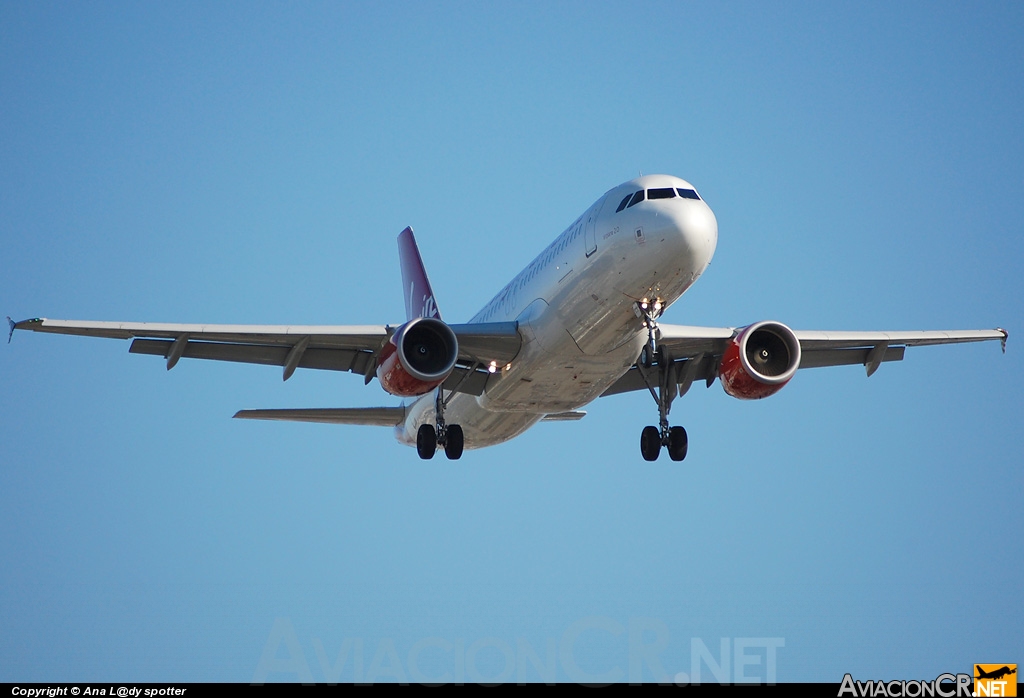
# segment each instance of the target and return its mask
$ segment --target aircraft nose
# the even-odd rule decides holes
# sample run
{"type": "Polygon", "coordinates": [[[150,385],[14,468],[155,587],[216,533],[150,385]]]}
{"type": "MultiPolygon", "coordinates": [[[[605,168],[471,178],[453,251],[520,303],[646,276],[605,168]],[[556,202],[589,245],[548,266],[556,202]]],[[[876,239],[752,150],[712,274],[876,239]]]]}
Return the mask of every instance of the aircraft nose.
{"type": "Polygon", "coordinates": [[[717,245],[718,229],[717,220],[712,210],[702,201],[686,201],[673,216],[673,226],[678,232],[678,238],[683,248],[682,253],[687,256],[694,271],[699,275],[711,261],[717,245]]]}

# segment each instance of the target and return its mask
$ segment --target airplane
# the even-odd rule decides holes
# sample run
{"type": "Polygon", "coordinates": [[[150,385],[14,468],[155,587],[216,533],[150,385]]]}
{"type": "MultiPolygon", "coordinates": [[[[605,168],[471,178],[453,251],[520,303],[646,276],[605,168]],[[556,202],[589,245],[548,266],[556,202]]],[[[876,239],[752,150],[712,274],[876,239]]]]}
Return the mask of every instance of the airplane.
{"type": "Polygon", "coordinates": [[[974,677],[977,679],[990,679],[997,680],[1009,675],[1016,673],[1016,668],[1011,669],[1009,666],[1004,666],[990,672],[986,672],[978,668],[978,674],[974,677]]]}
{"type": "Polygon", "coordinates": [[[1004,352],[1008,333],[1000,328],[989,330],[876,332],[796,331],[772,319],[737,327],[698,327],[661,323],[662,314],[705,273],[719,239],[716,215],[688,181],[669,175],[647,175],[624,182],[603,194],[467,323],[451,325],[442,319],[411,227],[398,234],[406,318],[404,323],[363,326],[266,326],[100,322],[33,319],[10,323],[9,341],[15,329],[133,340],[128,352],[163,357],[169,371],[182,357],[281,366],[285,381],[299,368],[353,372],[369,384],[375,376],[386,393],[403,399],[400,406],[298,409],[249,409],[236,412],[235,418],[389,426],[400,443],[416,447],[420,459],[431,459],[440,446],[450,460],[459,459],[465,450],[505,443],[541,421],[581,420],[582,408],[597,398],[630,391],[649,390],[657,408],[658,424],[642,428],[640,451],[646,461],[656,461],[664,448],[672,461],[683,461],[689,448],[687,431],[668,422],[672,402],[700,380],[710,387],[717,378],[728,395],[747,400],[766,398],[782,389],[800,368],[862,364],[870,377],[882,363],[903,360],[906,347],[999,340],[1004,352]]]}

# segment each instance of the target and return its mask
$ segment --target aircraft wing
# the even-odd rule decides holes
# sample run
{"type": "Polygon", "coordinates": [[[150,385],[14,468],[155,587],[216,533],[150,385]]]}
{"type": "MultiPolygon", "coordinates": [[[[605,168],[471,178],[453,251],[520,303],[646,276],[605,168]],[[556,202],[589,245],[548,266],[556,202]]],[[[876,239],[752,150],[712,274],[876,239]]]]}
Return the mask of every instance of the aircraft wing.
{"type": "MultiPolygon", "coordinates": [[[[902,360],[906,347],[999,340],[1004,350],[1008,332],[999,328],[991,330],[914,331],[865,332],[859,331],[793,331],[801,346],[800,368],[863,364],[869,377],[881,363],[902,360]]],[[[730,341],[744,328],[720,328],[659,324],[660,337],[657,344],[675,364],[679,395],[684,394],[694,380],[705,380],[709,387],[715,380],[723,354],[730,341]]],[[[603,396],[638,390],[649,389],[635,365],[606,391],[603,396]]]]}
{"type": "MultiPolygon", "coordinates": [[[[341,326],[175,324],[53,320],[41,318],[10,322],[12,335],[15,329],[62,334],[132,340],[129,352],[165,357],[168,370],[174,367],[182,357],[281,366],[285,381],[299,368],[345,371],[363,375],[368,383],[374,375],[378,353],[396,329],[387,325],[341,326]]],[[[502,366],[512,360],[519,351],[521,340],[515,322],[450,325],[459,342],[459,360],[456,369],[445,383],[445,388],[478,395],[482,392],[490,376],[486,368],[492,361],[502,366]]]]}

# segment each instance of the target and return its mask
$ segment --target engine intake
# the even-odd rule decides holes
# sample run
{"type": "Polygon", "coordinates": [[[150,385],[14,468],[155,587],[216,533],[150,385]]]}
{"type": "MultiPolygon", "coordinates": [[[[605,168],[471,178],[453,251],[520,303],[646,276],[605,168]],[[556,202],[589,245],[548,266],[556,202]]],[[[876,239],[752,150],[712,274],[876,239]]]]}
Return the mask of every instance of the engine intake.
{"type": "Polygon", "coordinates": [[[376,374],[383,388],[392,395],[403,397],[412,397],[425,394],[444,381],[453,372],[458,356],[458,341],[450,327],[441,320],[433,318],[416,318],[399,327],[381,351],[376,374]]]}
{"type": "Polygon", "coordinates": [[[726,394],[741,399],[760,399],[778,392],[793,376],[799,367],[801,359],[800,343],[791,329],[779,322],[763,321],[748,326],[732,339],[723,356],[719,371],[719,377],[726,394]]]}

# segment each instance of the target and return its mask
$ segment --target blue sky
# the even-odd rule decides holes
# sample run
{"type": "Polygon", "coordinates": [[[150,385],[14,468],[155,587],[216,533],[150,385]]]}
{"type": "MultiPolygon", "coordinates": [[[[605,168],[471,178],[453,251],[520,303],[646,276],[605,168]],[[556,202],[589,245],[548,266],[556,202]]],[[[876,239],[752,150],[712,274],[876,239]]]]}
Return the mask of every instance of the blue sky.
{"type": "Polygon", "coordinates": [[[1020,627],[1023,360],[1020,350],[1024,259],[1024,6],[1011,3],[458,4],[40,3],[0,4],[0,310],[14,317],[245,323],[382,323],[404,318],[395,236],[413,225],[444,317],[463,322],[604,191],[641,172],[674,174],[692,181],[719,217],[717,256],[701,281],[666,314],[666,322],[723,326],[774,318],[800,329],[1010,329],[1007,355],[994,344],[914,349],[867,380],[859,367],[805,371],[769,400],[747,404],[696,386],[672,411],[692,439],[686,463],[642,462],[637,437],[657,412],[643,393],[601,399],[578,424],[542,424],[510,443],[447,461],[421,462],[384,429],[231,421],[238,408],[385,405],[398,401],[348,374],[300,371],[286,384],[272,368],[185,361],[169,374],[155,358],[127,355],[127,342],[21,334],[0,351],[0,528],[0,681],[296,680],[306,666],[313,680],[544,678],[531,652],[564,679],[653,679],[693,673],[703,647],[719,662],[724,637],[732,674],[766,679],[772,642],[779,681],[928,678],[976,663],[1024,661],[1020,627]]]}

